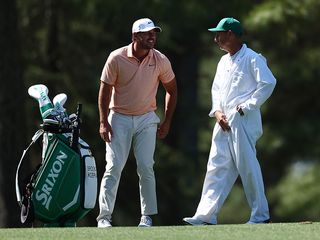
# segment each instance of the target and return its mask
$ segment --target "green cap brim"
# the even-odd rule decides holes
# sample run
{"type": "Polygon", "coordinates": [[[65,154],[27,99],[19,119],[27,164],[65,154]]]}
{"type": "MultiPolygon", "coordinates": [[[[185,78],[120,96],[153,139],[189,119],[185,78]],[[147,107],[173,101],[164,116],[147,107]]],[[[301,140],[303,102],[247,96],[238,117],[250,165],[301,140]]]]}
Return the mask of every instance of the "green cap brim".
{"type": "Polygon", "coordinates": [[[227,30],[220,28],[209,28],[208,31],[214,32],[225,31],[227,30]]]}

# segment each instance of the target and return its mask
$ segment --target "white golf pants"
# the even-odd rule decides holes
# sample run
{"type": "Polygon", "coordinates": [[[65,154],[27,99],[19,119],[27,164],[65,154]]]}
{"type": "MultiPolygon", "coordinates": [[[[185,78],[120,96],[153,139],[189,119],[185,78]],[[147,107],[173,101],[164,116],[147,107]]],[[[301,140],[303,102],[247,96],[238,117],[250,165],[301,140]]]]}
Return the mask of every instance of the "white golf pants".
{"type": "Polygon", "coordinates": [[[100,213],[96,220],[105,219],[111,220],[111,216],[114,209],[121,173],[126,163],[130,150],[131,146],[133,147],[133,151],[136,159],[137,167],[137,173],[139,177],[140,202],[142,215],[150,215],[157,214],[157,210],[156,189],[154,172],[153,168],[154,162],[154,155],[156,139],[157,124],[161,121],[154,112],[149,112],[145,114],[137,116],[125,115],[111,111],[109,115],[108,120],[111,125],[113,131],[113,135],[110,143],[106,143],[106,168],[101,182],[99,199],[100,213]]]}
{"type": "Polygon", "coordinates": [[[248,203],[251,209],[250,221],[255,222],[261,222],[270,218],[267,200],[264,191],[264,185],[260,166],[256,156],[255,143],[262,133],[262,130],[252,130],[255,128],[252,124],[255,119],[248,120],[246,116],[242,117],[237,112],[230,121],[232,122],[230,132],[224,132],[218,124],[215,125],[212,138],[212,143],[207,166],[207,170],[204,182],[201,199],[194,217],[205,222],[213,224],[217,224],[217,215],[237,178],[240,175],[248,203]]]}

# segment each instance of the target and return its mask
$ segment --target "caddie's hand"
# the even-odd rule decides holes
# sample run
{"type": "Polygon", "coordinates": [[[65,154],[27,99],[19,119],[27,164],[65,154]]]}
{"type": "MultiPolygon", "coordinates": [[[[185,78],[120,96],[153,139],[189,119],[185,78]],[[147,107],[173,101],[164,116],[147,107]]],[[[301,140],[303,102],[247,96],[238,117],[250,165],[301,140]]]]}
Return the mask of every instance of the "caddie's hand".
{"type": "Polygon", "coordinates": [[[168,135],[170,128],[170,123],[169,123],[165,121],[165,122],[162,123],[157,130],[157,138],[162,139],[163,139],[168,135]]]}
{"type": "Polygon", "coordinates": [[[99,132],[102,139],[106,142],[111,142],[111,137],[113,134],[113,133],[112,129],[109,123],[108,122],[106,123],[100,123],[100,125],[99,132]]]}
{"type": "Polygon", "coordinates": [[[220,111],[216,111],[215,114],[216,119],[223,131],[230,131],[231,129],[228,122],[226,115],[220,111]]]}

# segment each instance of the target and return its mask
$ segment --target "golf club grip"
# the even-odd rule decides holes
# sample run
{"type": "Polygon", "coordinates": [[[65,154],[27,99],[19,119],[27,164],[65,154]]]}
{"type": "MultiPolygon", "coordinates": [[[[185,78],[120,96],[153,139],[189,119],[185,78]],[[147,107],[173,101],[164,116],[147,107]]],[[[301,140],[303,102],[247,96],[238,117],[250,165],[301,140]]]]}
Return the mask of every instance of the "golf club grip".
{"type": "Polygon", "coordinates": [[[77,117],[76,121],[76,125],[73,130],[72,135],[72,140],[71,147],[76,151],[78,151],[78,145],[80,129],[81,119],[80,121],[80,116],[82,112],[82,104],[80,103],[78,103],[77,108],[77,114],[76,112],[77,117]]]}
{"type": "Polygon", "coordinates": [[[83,104],[79,103],[77,105],[77,118],[80,119],[80,115],[82,114],[82,105],[83,104]]]}

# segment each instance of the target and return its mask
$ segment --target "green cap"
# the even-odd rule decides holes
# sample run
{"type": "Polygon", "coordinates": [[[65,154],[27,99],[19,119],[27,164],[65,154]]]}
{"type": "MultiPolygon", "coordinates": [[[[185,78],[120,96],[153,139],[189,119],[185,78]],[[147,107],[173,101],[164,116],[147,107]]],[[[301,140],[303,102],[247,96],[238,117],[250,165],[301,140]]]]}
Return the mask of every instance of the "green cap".
{"type": "Polygon", "coordinates": [[[213,28],[207,29],[212,32],[229,31],[229,30],[238,35],[240,35],[244,32],[243,31],[241,24],[238,20],[234,19],[235,18],[227,17],[229,18],[224,18],[219,22],[215,28],[213,28]]]}

